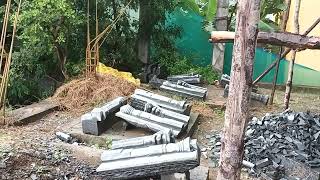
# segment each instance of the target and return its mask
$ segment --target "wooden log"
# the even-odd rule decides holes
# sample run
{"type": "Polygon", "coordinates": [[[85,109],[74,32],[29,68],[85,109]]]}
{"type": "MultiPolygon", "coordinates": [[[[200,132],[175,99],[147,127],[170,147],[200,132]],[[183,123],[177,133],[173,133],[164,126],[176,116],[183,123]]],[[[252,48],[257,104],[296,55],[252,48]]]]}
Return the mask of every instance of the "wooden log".
{"type": "MultiPolygon", "coordinates": [[[[275,67],[278,62],[279,61],[280,61],[289,53],[291,49],[287,49],[280,55],[282,56],[278,57],[277,61],[273,63],[259,76],[257,78],[253,83],[253,85],[255,85],[266,75],[274,68],[272,67],[275,67]]],[[[304,35],[308,35],[320,22],[320,17],[302,34],[304,35]]]]}
{"type": "MultiPolygon", "coordinates": [[[[293,75],[295,60],[297,51],[295,50],[293,50],[291,57],[291,59],[288,72],[288,79],[287,79],[285,95],[284,100],[285,109],[287,109],[289,108],[289,104],[291,93],[292,87],[293,75]]],[[[295,33],[299,33],[299,28],[300,30],[299,23],[299,14],[300,10],[301,0],[296,0],[295,8],[294,21],[295,33]]]]}
{"type": "Polygon", "coordinates": [[[253,0],[249,1],[245,0],[238,0],[238,7],[236,19],[236,37],[234,45],[233,54],[231,73],[230,85],[228,101],[225,115],[224,134],[221,147],[220,165],[217,180],[239,180],[240,178],[242,164],[244,152],[244,137],[247,124],[247,120],[249,113],[250,96],[252,88],[252,83],[253,65],[257,39],[258,25],[260,14],[260,0],[253,0]]]}
{"type": "MultiPolygon", "coordinates": [[[[258,40],[257,38],[258,43],[275,45],[288,47],[294,49],[320,49],[320,37],[302,35],[293,33],[285,32],[259,32],[258,35],[258,40]]],[[[233,42],[235,37],[235,32],[219,31],[213,31],[211,34],[211,42],[218,43],[222,43],[233,42]]]]}

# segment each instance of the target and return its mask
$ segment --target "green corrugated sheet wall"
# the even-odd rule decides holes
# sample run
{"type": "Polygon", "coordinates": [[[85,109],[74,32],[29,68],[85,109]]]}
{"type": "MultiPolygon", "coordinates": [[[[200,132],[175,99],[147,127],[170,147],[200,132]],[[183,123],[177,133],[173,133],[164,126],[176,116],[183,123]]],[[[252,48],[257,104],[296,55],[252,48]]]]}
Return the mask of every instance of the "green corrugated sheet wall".
{"type": "MultiPolygon", "coordinates": [[[[202,25],[203,18],[195,13],[190,12],[186,12],[178,8],[170,17],[168,24],[175,24],[182,27],[182,37],[176,40],[176,46],[179,52],[185,55],[193,58],[195,64],[201,65],[205,66],[211,64],[212,52],[212,45],[208,41],[210,34],[202,29],[202,25]]],[[[294,69],[294,75],[293,82],[295,85],[314,86],[320,87],[320,72],[297,64],[294,69]]],[[[254,67],[254,79],[259,75],[276,59],[276,55],[265,51],[263,49],[257,48],[256,53],[254,67]]],[[[226,46],[225,56],[224,73],[229,74],[231,65],[232,57],[233,45],[229,42],[226,46]]],[[[285,84],[286,78],[287,80],[288,64],[289,64],[287,60],[283,60],[280,65],[279,74],[277,84],[285,84]]],[[[273,79],[274,70],[271,70],[262,80],[262,82],[271,83],[273,79]]]]}

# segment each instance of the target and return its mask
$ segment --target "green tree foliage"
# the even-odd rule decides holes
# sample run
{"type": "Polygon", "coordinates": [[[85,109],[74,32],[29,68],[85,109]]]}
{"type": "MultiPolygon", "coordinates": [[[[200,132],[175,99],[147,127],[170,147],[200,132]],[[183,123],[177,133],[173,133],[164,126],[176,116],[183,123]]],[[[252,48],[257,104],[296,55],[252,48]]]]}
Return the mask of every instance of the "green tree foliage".
{"type": "Polygon", "coordinates": [[[57,58],[57,62],[62,74],[66,79],[67,75],[65,68],[65,66],[67,59],[68,47],[72,34],[79,26],[83,21],[83,16],[76,11],[74,5],[72,1],[66,0],[32,0],[28,1],[24,1],[22,15],[21,13],[19,27],[21,29],[21,33],[19,37],[23,43],[24,46],[36,46],[41,47],[43,54],[38,55],[49,55],[55,53],[57,58]]]}

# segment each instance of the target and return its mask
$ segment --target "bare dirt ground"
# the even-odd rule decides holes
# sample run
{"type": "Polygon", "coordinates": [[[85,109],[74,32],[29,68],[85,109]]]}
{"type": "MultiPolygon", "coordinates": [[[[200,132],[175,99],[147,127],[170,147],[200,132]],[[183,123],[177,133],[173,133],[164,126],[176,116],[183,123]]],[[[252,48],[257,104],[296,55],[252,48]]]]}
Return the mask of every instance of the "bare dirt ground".
{"type": "MultiPolygon", "coordinates": [[[[67,144],[62,142],[55,137],[55,132],[62,130],[66,127],[73,123],[79,123],[79,117],[73,117],[69,114],[64,112],[55,112],[38,121],[24,126],[0,126],[0,179],[103,179],[102,175],[95,172],[95,168],[99,165],[99,155],[102,150],[91,145],[87,146],[67,144]]],[[[211,102],[222,102],[226,100],[222,98],[222,90],[210,85],[209,90],[209,96],[207,102],[193,102],[193,111],[200,113],[198,127],[193,137],[198,139],[201,147],[205,147],[208,142],[206,136],[222,130],[224,121],[224,109],[220,107],[212,106],[211,102]]],[[[296,111],[305,111],[320,112],[320,93],[315,94],[304,92],[293,92],[290,108],[296,111]]],[[[278,90],[275,97],[275,104],[272,106],[264,106],[254,102],[250,111],[251,116],[261,117],[266,113],[274,113],[283,111],[282,105],[284,93],[278,90]]],[[[217,168],[210,168],[210,179],[215,179],[217,168]]],[[[209,166],[208,160],[203,155],[201,165],[209,166]]],[[[262,89],[259,91],[268,94],[270,90],[262,89]]],[[[247,180],[247,177],[242,178],[247,180]]]]}

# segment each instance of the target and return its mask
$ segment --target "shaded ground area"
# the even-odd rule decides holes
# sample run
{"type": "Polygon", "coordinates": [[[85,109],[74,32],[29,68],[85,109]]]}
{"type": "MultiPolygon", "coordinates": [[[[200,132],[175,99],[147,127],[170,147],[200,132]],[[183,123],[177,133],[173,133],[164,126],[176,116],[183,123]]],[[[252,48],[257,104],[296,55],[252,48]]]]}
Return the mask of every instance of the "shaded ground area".
{"type": "MultiPolygon", "coordinates": [[[[98,144],[108,143],[108,139],[100,138],[99,140],[95,139],[90,143],[85,145],[69,144],[63,143],[55,138],[55,132],[75,127],[80,125],[79,117],[74,117],[68,113],[62,112],[54,112],[38,121],[22,126],[0,127],[0,179],[97,179],[103,179],[102,174],[95,173],[95,169],[99,164],[100,154],[103,148],[98,144]]],[[[198,126],[193,136],[199,140],[202,149],[206,147],[208,140],[206,136],[222,130],[224,119],[224,107],[225,99],[221,97],[223,92],[222,89],[210,85],[208,101],[203,102],[193,101],[193,111],[200,113],[198,126]]],[[[320,112],[320,95],[304,92],[293,92],[291,104],[291,108],[296,111],[305,111],[320,112]]],[[[251,116],[260,117],[266,113],[279,112],[283,111],[282,105],[284,93],[278,90],[275,99],[275,104],[272,106],[264,106],[254,101],[250,110],[251,116]]],[[[217,168],[210,168],[210,179],[215,179],[217,168]]],[[[201,165],[206,166],[210,165],[203,152],[201,165]]],[[[260,89],[261,92],[269,94],[269,89],[260,89]]],[[[119,136],[125,136],[125,134],[116,134],[119,136]]],[[[244,175],[242,179],[248,179],[244,175]]]]}

